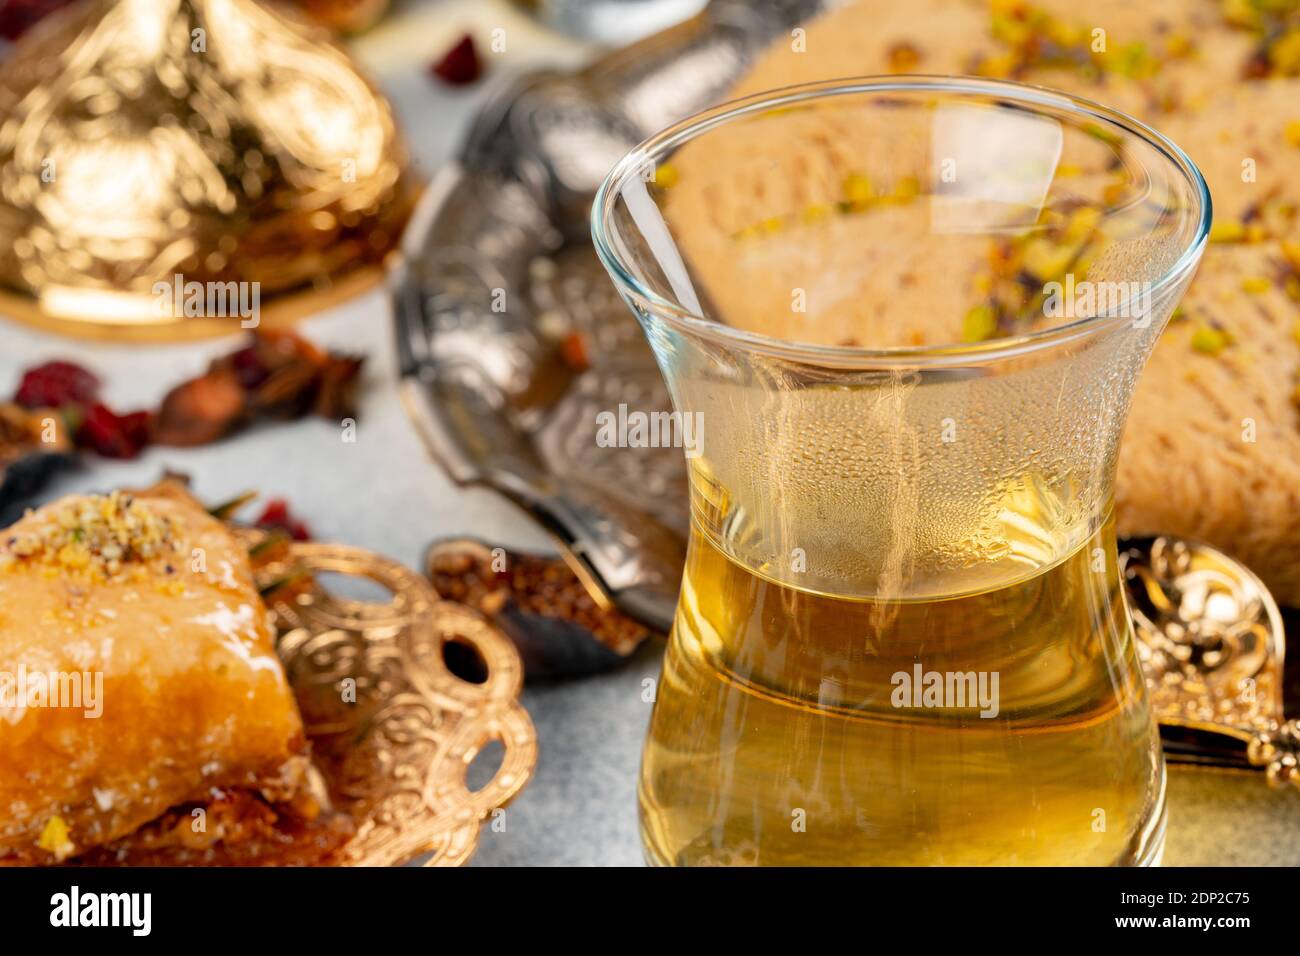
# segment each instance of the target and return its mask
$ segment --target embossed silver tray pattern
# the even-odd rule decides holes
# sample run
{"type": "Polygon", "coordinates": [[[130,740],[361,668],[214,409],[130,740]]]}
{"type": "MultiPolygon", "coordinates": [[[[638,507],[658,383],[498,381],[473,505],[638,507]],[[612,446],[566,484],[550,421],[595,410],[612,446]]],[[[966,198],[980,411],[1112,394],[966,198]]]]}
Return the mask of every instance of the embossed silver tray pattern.
{"type": "Polygon", "coordinates": [[[790,0],[754,5],[733,0],[716,0],[698,17],[607,56],[577,74],[531,73],[500,89],[479,116],[456,160],[443,167],[415,214],[393,284],[404,399],[431,451],[459,483],[488,485],[522,506],[554,534],[571,559],[584,563],[624,613],[666,631],[675,605],[686,531],[686,483],[679,449],[599,447],[596,412],[625,405],[645,412],[669,408],[669,397],[638,325],[616,295],[589,245],[588,214],[594,190],[617,159],[651,132],[720,99],[757,51],[822,8],[821,0],[790,0]],[[564,343],[577,335],[585,354],[582,363],[565,362],[564,343]]]}

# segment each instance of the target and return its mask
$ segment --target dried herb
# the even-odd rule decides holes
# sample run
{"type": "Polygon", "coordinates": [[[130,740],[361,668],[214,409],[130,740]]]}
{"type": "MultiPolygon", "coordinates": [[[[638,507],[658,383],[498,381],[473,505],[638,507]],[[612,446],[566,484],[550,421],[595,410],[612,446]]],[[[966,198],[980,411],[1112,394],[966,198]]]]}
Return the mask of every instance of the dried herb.
{"type": "Polygon", "coordinates": [[[354,415],[353,395],[364,360],[360,357],[327,352],[300,336],[285,332],[263,332],[256,335],[249,346],[215,362],[209,372],[232,376],[247,395],[247,410],[249,415],[290,419],[313,413],[338,420],[354,415]]]}
{"type": "Polygon", "coordinates": [[[14,397],[14,406],[34,410],[33,418],[41,422],[40,444],[50,445],[47,426],[53,420],[56,430],[73,436],[76,447],[91,450],[105,457],[124,459],[134,458],[150,439],[152,416],[146,411],[119,414],[99,400],[100,381],[93,373],[71,362],[52,361],[30,369],[24,373],[14,397]]]}
{"type": "Polygon", "coordinates": [[[73,362],[51,361],[25,371],[11,403],[0,402],[0,509],[15,503],[34,493],[77,449],[116,459],[132,459],[147,445],[195,446],[213,442],[261,418],[293,419],[311,413],[338,420],[354,415],[353,396],[364,360],[358,356],[333,354],[290,332],[257,332],[248,345],[213,362],[205,373],[170,390],[157,413],[145,410],[119,413],[100,400],[100,378],[73,362]]]}
{"type": "Polygon", "coordinates": [[[136,413],[119,417],[101,405],[83,404],[92,399],[99,384],[92,375],[66,363],[52,363],[28,374],[23,383],[30,398],[56,398],[81,423],[77,430],[78,444],[110,457],[130,457],[148,442],[188,448],[216,441],[260,418],[293,419],[313,412],[336,419],[354,415],[352,396],[364,360],[359,356],[333,354],[290,332],[257,332],[248,346],[215,360],[201,376],[179,384],[166,395],[157,414],[136,413]]]}
{"type": "Polygon", "coordinates": [[[246,419],[248,408],[247,394],[232,369],[224,367],[214,367],[198,378],[177,386],[164,398],[154,429],[153,439],[160,444],[176,446],[193,446],[207,444],[227,435],[246,419]]]}

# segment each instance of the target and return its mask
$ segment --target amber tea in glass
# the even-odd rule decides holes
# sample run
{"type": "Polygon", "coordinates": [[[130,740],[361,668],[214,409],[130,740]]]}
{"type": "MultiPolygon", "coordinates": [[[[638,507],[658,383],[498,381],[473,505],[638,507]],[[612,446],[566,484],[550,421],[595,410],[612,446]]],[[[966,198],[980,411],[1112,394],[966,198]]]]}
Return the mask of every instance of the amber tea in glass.
{"type": "Polygon", "coordinates": [[[1131,118],[1065,95],[1004,82],[901,76],[791,88],[706,111],[645,142],[611,172],[592,210],[596,250],[648,335],[678,411],[703,422],[701,453],[690,458],[691,534],[684,580],[644,752],[638,796],[646,857],[654,864],[1147,864],[1159,859],[1164,833],[1164,766],[1143,683],[1117,565],[1112,495],[1116,450],[1138,372],[1196,267],[1209,229],[1209,199],[1199,172],[1177,147],[1131,118]]]}

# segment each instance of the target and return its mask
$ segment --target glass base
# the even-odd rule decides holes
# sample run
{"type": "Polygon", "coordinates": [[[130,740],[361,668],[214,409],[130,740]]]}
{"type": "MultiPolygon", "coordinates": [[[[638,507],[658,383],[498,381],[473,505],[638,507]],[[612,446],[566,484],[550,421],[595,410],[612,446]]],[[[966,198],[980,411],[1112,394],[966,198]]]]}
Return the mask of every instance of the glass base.
{"type": "MultiPolygon", "coordinates": [[[[1160,763],[1159,788],[1155,806],[1147,824],[1135,838],[1134,853],[1130,859],[1115,861],[1114,866],[1153,867],[1162,865],[1166,834],[1167,812],[1167,770],[1162,756],[1160,763]]],[[[653,848],[643,822],[640,828],[644,863],[650,867],[667,867],[673,865],[653,848]]]]}
{"type": "Polygon", "coordinates": [[[1155,809],[1146,828],[1141,835],[1136,858],[1130,865],[1142,867],[1161,866],[1165,847],[1167,812],[1167,769],[1162,755],[1160,762],[1160,774],[1159,789],[1155,809]]]}

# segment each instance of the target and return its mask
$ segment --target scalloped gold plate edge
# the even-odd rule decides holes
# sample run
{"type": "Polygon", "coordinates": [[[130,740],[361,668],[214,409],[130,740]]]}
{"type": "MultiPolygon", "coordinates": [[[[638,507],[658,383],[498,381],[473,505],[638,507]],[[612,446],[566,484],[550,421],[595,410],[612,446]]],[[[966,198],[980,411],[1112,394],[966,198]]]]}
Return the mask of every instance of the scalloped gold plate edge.
{"type": "Polygon", "coordinates": [[[357,832],[336,856],[342,866],[402,866],[422,859],[425,866],[454,866],[466,863],[477,846],[481,825],[515,798],[532,778],[537,758],[536,731],[518,699],[523,685],[523,664],[512,643],[475,610],[441,600],[429,582],[405,566],[364,549],[321,543],[294,543],[285,557],[258,567],[259,581],[277,580],[292,566],[313,575],[310,589],[267,598],[279,632],[277,644],[321,769],[333,795],[342,794],[349,803],[338,808],[353,815],[357,832]],[[369,579],[392,595],[387,604],[338,597],[320,587],[314,576],[325,573],[369,579]],[[442,649],[449,640],[471,646],[484,664],[487,678],[478,685],[454,676],[444,662],[442,649]],[[492,779],[477,791],[469,791],[465,775],[481,749],[491,741],[500,741],[506,751],[492,779]],[[339,691],[342,675],[353,678],[356,702],[351,721],[339,691]]]}

